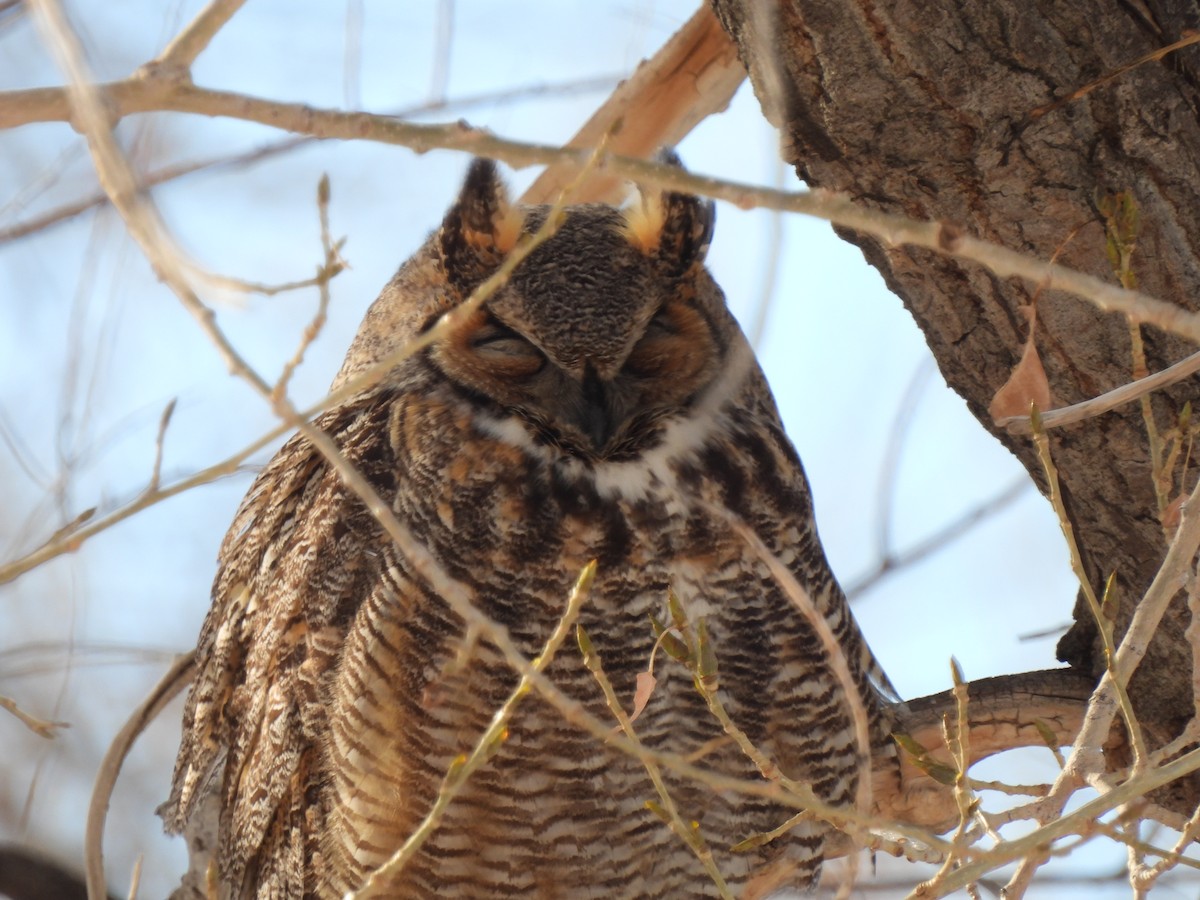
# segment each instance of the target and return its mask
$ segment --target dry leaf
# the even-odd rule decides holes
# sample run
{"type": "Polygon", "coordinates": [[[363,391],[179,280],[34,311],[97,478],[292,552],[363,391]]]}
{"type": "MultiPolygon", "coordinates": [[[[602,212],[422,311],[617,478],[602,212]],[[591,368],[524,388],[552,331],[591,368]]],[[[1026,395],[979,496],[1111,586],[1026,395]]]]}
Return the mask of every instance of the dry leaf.
{"type": "Polygon", "coordinates": [[[995,422],[1011,416],[1029,416],[1032,403],[1041,411],[1052,409],[1049,384],[1035,344],[1036,314],[1029,311],[1030,327],[1021,358],[1005,383],[996,393],[989,407],[989,412],[995,422]]]}
{"type": "Polygon", "coordinates": [[[656,677],[649,671],[644,671],[637,674],[633,713],[630,718],[631,723],[637,720],[647,704],[656,686],[656,677]]]}
{"type": "Polygon", "coordinates": [[[1177,528],[1181,520],[1182,506],[1187,496],[1180,494],[1168,504],[1163,511],[1162,518],[1162,524],[1165,530],[1173,532],[1177,528]]]}

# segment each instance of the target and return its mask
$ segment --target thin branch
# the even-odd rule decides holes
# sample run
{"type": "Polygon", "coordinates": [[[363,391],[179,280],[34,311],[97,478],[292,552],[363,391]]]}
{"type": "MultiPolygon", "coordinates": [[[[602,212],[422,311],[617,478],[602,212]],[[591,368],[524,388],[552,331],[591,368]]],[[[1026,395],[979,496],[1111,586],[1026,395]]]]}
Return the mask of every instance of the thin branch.
{"type": "Polygon", "coordinates": [[[182,30],[150,65],[165,70],[174,70],[181,73],[187,72],[194,62],[220,30],[244,4],[245,0],[213,0],[191,23],[182,30]]]}
{"type": "Polygon", "coordinates": [[[850,670],[845,651],[824,615],[817,608],[814,600],[788,569],[749,526],[734,517],[730,511],[713,508],[726,518],[732,529],[766,568],[779,588],[808,623],[819,641],[827,663],[841,690],[849,713],[858,751],[860,773],[856,790],[855,806],[859,811],[866,812],[872,810],[871,754],[872,750],[869,719],[858,687],[850,670]]]}
{"type": "Polygon", "coordinates": [[[176,399],[172,398],[164,409],[160,419],[155,442],[155,455],[150,479],[146,491],[150,493],[159,491],[165,438],[166,432],[176,406],[176,399]]]}
{"type": "Polygon", "coordinates": [[[894,498],[898,470],[911,429],[911,425],[930,377],[936,370],[935,361],[931,355],[925,357],[918,363],[910,377],[894,413],[890,428],[881,466],[877,491],[878,500],[878,510],[875,516],[876,538],[876,552],[883,562],[892,555],[892,526],[894,498]]]}
{"type": "Polygon", "coordinates": [[[844,589],[849,599],[854,600],[873,588],[886,577],[943,549],[969,534],[973,528],[997,514],[1027,492],[1032,483],[1028,476],[1023,474],[1002,491],[968,510],[936,531],[905,550],[898,552],[888,551],[870,571],[859,576],[844,589]]]}
{"type": "MultiPolygon", "coordinates": [[[[1021,868],[1031,862],[1041,848],[1048,846],[1054,841],[1071,834],[1084,833],[1103,816],[1117,807],[1141,797],[1164,785],[1200,769],[1200,748],[1156,769],[1150,769],[1064,815],[1058,817],[1027,834],[999,845],[976,861],[965,865],[948,876],[942,885],[941,896],[979,880],[988,872],[1008,862],[1022,859],[1021,868]]],[[[1007,891],[1016,887],[1011,880],[1007,891]]],[[[1015,898],[1021,895],[1015,892],[1008,895],[1015,898]]]]}
{"type": "Polygon", "coordinates": [[[38,548],[14,560],[0,565],[0,585],[10,582],[58,556],[76,551],[88,540],[147,508],[184,492],[238,472],[242,463],[293,429],[292,423],[282,423],[236,453],[217,463],[165,487],[152,490],[144,490],[133,500],[85,526],[94,516],[96,509],[91,508],[78,515],[69,525],[59,529],[38,548]]]}
{"type": "MultiPolygon", "coordinates": [[[[510,722],[519,703],[531,689],[531,675],[522,675],[517,685],[493,716],[489,725],[480,736],[469,756],[464,754],[455,758],[445,776],[430,810],[402,845],[385,863],[374,869],[358,889],[350,894],[346,900],[363,900],[375,896],[393,896],[396,888],[393,882],[407,864],[439,826],[451,803],[465,785],[471,775],[493,758],[505,740],[510,722]]],[[[541,674],[549,666],[561,645],[574,626],[595,577],[597,563],[593,560],[584,567],[572,589],[563,612],[540,652],[530,664],[533,673],[541,674]]]]}
{"type": "MultiPolygon", "coordinates": [[[[1061,812],[1071,794],[1091,774],[1103,771],[1101,747],[1107,736],[1118,707],[1115,678],[1127,684],[1144,655],[1169,603],[1185,585],[1188,572],[1200,546],[1200,482],[1182,506],[1181,521],[1161,566],[1142,600],[1136,605],[1133,617],[1116,653],[1114,663],[1105,672],[1089,704],[1083,724],[1067,762],[1045,803],[1045,818],[1061,817],[1061,812]]],[[[1173,762],[1136,776],[1100,798],[1104,800],[1147,778],[1159,779],[1164,772],[1176,770],[1184,759],[1200,760],[1200,751],[1194,751],[1173,762]]],[[[1033,860],[1024,860],[1010,881],[1015,896],[1027,885],[1037,868],[1033,860]]],[[[1123,803],[1179,776],[1172,776],[1151,785],[1144,791],[1123,796],[1123,803]]],[[[1192,771],[1184,766],[1180,774],[1192,771]]]]}
{"type": "Polygon", "coordinates": [[[1097,88],[1116,79],[1130,71],[1148,62],[1160,60],[1169,54],[1197,43],[1200,39],[1200,32],[1188,30],[1180,40],[1150,52],[1131,62],[1117,67],[1104,75],[1056,100],[1038,107],[1030,112],[1020,127],[1023,128],[1050,112],[1068,105],[1085,96],[1097,88]]]}
{"type": "MultiPolygon", "coordinates": [[[[652,810],[663,819],[673,833],[692,851],[706,871],[717,889],[719,896],[732,900],[733,896],[718,867],[710,849],[697,829],[690,828],[683,820],[662,776],[661,769],[654,761],[646,759],[643,765],[659,798],[659,807],[652,810]]],[[[577,638],[585,666],[599,684],[607,706],[617,720],[622,731],[629,741],[640,747],[641,743],[633,727],[632,719],[624,709],[611,682],[604,671],[602,662],[581,623],[575,627],[577,638]]]]}
{"type": "Polygon", "coordinates": [[[1069,552],[1070,563],[1093,618],[1103,645],[1106,675],[1111,676],[1111,687],[1131,739],[1136,768],[1144,765],[1147,751],[1141,729],[1127,691],[1128,679],[1121,677],[1116,667],[1116,648],[1114,640],[1114,625],[1109,612],[1110,592],[1113,588],[1114,578],[1110,575],[1101,603],[1088,576],[1081,551],[1075,537],[1073,525],[1066,509],[1056,466],[1053,460],[1048,438],[1037,419],[1035,410],[1033,426],[1036,451],[1045,471],[1051,503],[1069,552]]]}
{"type": "MultiPolygon", "coordinates": [[[[921,247],[947,256],[976,262],[1001,278],[1016,277],[1083,298],[1103,311],[1121,313],[1200,344],[1200,314],[1134,290],[1127,290],[1081,272],[969,236],[959,227],[943,222],[924,222],[861,207],[847,196],[822,190],[792,193],[690,174],[671,166],[605,153],[597,163],[621,178],[666,189],[709,196],[746,208],[757,206],[807,214],[872,235],[891,246],[921,247]]],[[[237,118],[326,139],[370,140],[405,146],[418,152],[440,149],[461,150],[501,160],[517,168],[559,163],[576,168],[586,165],[592,154],[582,151],[504,139],[461,123],[424,126],[366,113],[317,109],[308,105],[277,102],[231,92],[204,89],[188,83],[175,84],[143,75],[125,81],[88,87],[112,119],[138,112],[171,111],[237,118]]],[[[68,121],[72,117],[68,91],[59,87],[0,93],[0,128],[45,121],[68,121]]],[[[49,0],[35,0],[39,7],[49,0]]]]}
{"type": "Polygon", "coordinates": [[[189,685],[195,673],[195,653],[191,652],[179,657],[125,724],[112,742],[101,763],[93,790],[86,821],[85,846],[86,874],[89,900],[107,900],[107,891],[102,848],[104,827],[112,792],[124,761],[136,739],[173,699],[189,685]]]}
{"type": "Polygon", "coordinates": [[[60,730],[69,727],[69,723],[57,721],[45,720],[34,716],[26,712],[12,699],[0,694],[0,709],[6,710],[32,732],[43,738],[54,739],[60,730]]]}
{"type": "MultiPolygon", "coordinates": [[[[469,95],[437,103],[424,103],[390,111],[387,115],[399,118],[409,118],[437,112],[451,112],[545,96],[560,97],[608,89],[620,80],[618,75],[609,75],[553,84],[532,84],[469,95]]],[[[200,172],[218,171],[249,166],[284,154],[315,142],[315,137],[302,135],[269,142],[251,150],[232,155],[224,155],[170,165],[140,176],[138,185],[141,191],[200,172]]],[[[0,243],[17,240],[70,220],[85,212],[109,204],[108,195],[102,190],[24,221],[0,229],[0,243]]]]}
{"type": "Polygon", "coordinates": [[[154,206],[139,192],[131,167],[117,143],[99,91],[93,83],[85,65],[82,47],[57,0],[31,0],[51,50],[71,82],[68,90],[73,120],[86,137],[97,175],[130,233],[142,249],[155,272],[172,290],[217,348],[231,373],[249,382],[265,395],[271,390],[245,361],[216,326],[214,314],[196,296],[186,279],[182,262],[184,255],[178,249],[154,206]]]}
{"type": "MultiPolygon", "coordinates": [[[[148,507],[178,494],[236,472],[241,463],[283,435],[298,427],[304,430],[309,420],[323,410],[330,408],[373,386],[398,364],[431,343],[442,338],[472,313],[509,275],[524,258],[553,233],[557,217],[550,215],[536,233],[517,245],[497,271],[480,285],[470,299],[441,317],[435,326],[379,360],[363,372],[347,380],[311,407],[298,411],[290,407],[276,410],[284,420],[261,437],[230,457],[164,489],[148,492],[85,528],[74,527],[90,519],[95,509],[86,511],[67,527],[58,531],[39,548],[0,567],[0,585],[13,580],[55,557],[76,550],[87,540],[148,507]]],[[[262,395],[278,407],[273,389],[262,395]]]]}
{"type": "Polygon", "coordinates": [[[0,649],[0,678],[10,680],[60,672],[68,663],[72,669],[106,666],[160,665],[177,657],[177,651],[147,646],[66,641],[29,641],[0,649]]]}
{"type": "MultiPolygon", "coordinates": [[[[970,783],[969,768],[971,760],[969,718],[969,690],[956,660],[951,659],[951,669],[954,683],[955,713],[952,719],[948,714],[943,721],[943,731],[946,745],[950,750],[955,772],[953,790],[958,817],[958,821],[951,843],[951,849],[932,878],[918,885],[912,892],[913,897],[935,896],[939,887],[965,856],[972,842],[970,826],[975,817],[977,802],[970,783]]],[[[970,890],[972,885],[965,886],[970,890]]]]}
{"type": "MultiPolygon", "coordinates": [[[[1140,398],[1155,390],[1170,386],[1200,371],[1200,351],[1160,371],[1136,380],[1098,396],[1075,404],[1041,413],[1042,425],[1048,429],[1075,423],[1094,417],[1140,398]]],[[[997,420],[996,424],[1007,429],[1012,434],[1031,434],[1031,420],[1029,416],[1010,416],[997,420]]]]}
{"type": "Polygon", "coordinates": [[[330,181],[325,174],[318,183],[317,200],[321,238],[324,254],[324,261],[318,272],[319,298],[317,311],[303,332],[300,343],[293,355],[285,364],[272,392],[272,404],[276,404],[286,397],[289,382],[297,368],[302,364],[305,353],[310,345],[315,341],[326,322],[327,311],[331,299],[329,281],[346,267],[339,254],[341,242],[334,242],[330,230],[329,219],[330,181]]]}

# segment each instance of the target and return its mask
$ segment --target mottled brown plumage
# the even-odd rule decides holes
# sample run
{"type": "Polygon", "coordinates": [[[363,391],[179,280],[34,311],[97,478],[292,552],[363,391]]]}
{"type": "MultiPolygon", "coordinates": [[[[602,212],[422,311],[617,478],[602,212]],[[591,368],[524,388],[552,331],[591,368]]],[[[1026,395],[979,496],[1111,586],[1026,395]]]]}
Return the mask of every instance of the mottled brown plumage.
{"type": "MultiPolygon", "coordinates": [[[[858,631],[817,539],[806,481],[760,371],[703,262],[714,220],[711,205],[686,195],[654,194],[632,213],[597,204],[571,208],[560,228],[475,315],[358,395],[316,420],[416,537],[438,568],[533,657],[555,625],[576,575],[594,557],[599,570],[581,618],[619,695],[631,701],[654,642],[649,615],[668,621],[667,589],[677,592],[690,618],[705,619],[720,665],[720,695],[736,723],[790,777],[807,781],[829,804],[853,804],[859,758],[847,698],[808,622],[730,523],[743,521],[806,589],[840,643],[877,741],[885,731],[885,681],[858,631]]],[[[464,625],[308,441],[298,435],[285,445],[252,486],[222,546],[211,611],[198,641],[199,675],[188,700],[167,825],[178,831],[209,790],[221,793],[218,868],[229,897],[334,897],[353,889],[396,850],[428,810],[451,760],[469,750],[517,680],[486,640],[473,643],[463,665],[464,625]]],[[[469,783],[391,891],[396,897],[694,897],[714,894],[713,885],[690,850],[643,806],[656,797],[642,765],[589,737],[532,694],[522,702],[500,751],[469,783]]],[[[478,161],[440,229],[397,274],[368,313],[336,383],[363,371],[463,302],[547,210],[510,207],[492,164],[478,161]]],[[[668,772],[668,783],[683,815],[696,821],[731,885],[810,884],[819,869],[826,826],[808,821],[760,850],[732,855],[730,845],[784,822],[790,813],[762,800],[721,793],[668,772]]],[[[725,774],[756,778],[755,769],[722,734],[682,666],[659,659],[657,687],[635,727],[647,746],[684,754],[709,746],[699,764],[725,774]]],[[[572,647],[560,651],[547,674],[565,692],[608,721],[600,689],[572,647]]]]}

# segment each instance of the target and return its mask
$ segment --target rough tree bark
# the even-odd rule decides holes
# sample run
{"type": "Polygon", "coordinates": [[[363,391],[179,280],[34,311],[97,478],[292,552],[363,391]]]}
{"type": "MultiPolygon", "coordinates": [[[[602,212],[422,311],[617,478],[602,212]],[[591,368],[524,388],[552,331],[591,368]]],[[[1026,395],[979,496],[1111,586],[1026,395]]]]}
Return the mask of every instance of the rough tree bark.
{"type": "MultiPolygon", "coordinates": [[[[888,2],[712,0],[718,17],[736,42],[766,116],[781,130],[784,156],[808,185],[843,191],[867,206],[922,219],[948,221],[991,241],[1111,280],[1100,197],[1130,190],[1140,208],[1142,228],[1132,263],[1141,290],[1194,310],[1200,307],[1200,121],[1200,49],[1193,46],[1119,73],[1120,68],[1177,40],[1200,22],[1195,4],[1164,0],[1137,3],[915,0],[888,2]],[[1073,98],[1070,94],[1115,72],[1112,78],[1073,98]]],[[[1029,328],[1021,307],[1033,302],[1037,288],[927,251],[892,248],[861,234],[843,233],[881,273],[918,322],[945,378],[983,424],[1018,457],[1044,489],[1041,467],[1030,438],[1008,434],[993,424],[987,406],[1016,364],[1029,328]]],[[[1137,403],[1051,433],[1052,448],[1090,581],[1100,592],[1109,573],[1116,572],[1119,636],[1163,558],[1166,546],[1152,482],[1150,446],[1140,408],[1137,403]]],[[[1131,336],[1125,320],[1070,297],[1044,292],[1037,300],[1037,341],[1056,407],[1088,399],[1131,380],[1131,336]]],[[[1194,713],[1186,604],[1177,596],[1130,687],[1136,709],[1155,746],[1175,737],[1194,713]]],[[[1079,600],[1074,625],[1058,646],[1059,658],[1094,677],[1103,671],[1104,657],[1092,615],[1079,600]]],[[[1146,327],[1145,348],[1150,371],[1161,369],[1197,350],[1185,342],[1146,327]]],[[[1153,396],[1158,429],[1169,429],[1197,390],[1194,378],[1153,396]]],[[[1196,779],[1155,799],[1190,814],[1200,795],[1196,779]]],[[[1178,466],[1171,497],[1179,496],[1178,466]]]]}

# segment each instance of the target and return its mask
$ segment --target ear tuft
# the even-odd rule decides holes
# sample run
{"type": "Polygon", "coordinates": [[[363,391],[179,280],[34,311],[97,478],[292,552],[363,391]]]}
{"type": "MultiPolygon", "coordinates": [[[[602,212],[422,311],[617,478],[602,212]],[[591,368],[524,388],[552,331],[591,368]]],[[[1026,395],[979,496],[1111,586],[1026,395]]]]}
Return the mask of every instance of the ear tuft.
{"type": "Polygon", "coordinates": [[[450,281],[465,289],[470,289],[494,270],[513,247],[523,228],[524,211],[509,201],[506,188],[493,161],[486,159],[475,159],[471,164],[459,196],[444,218],[438,237],[445,274],[450,281]]]}
{"type": "MultiPolygon", "coordinates": [[[[639,190],[639,200],[624,212],[623,234],[643,253],[658,260],[672,276],[681,275],[693,265],[702,261],[711,242],[715,223],[715,208],[712,201],[687,194],[654,189],[639,190]]],[[[661,162],[683,168],[678,156],[669,148],[658,155],[661,162]]]]}

